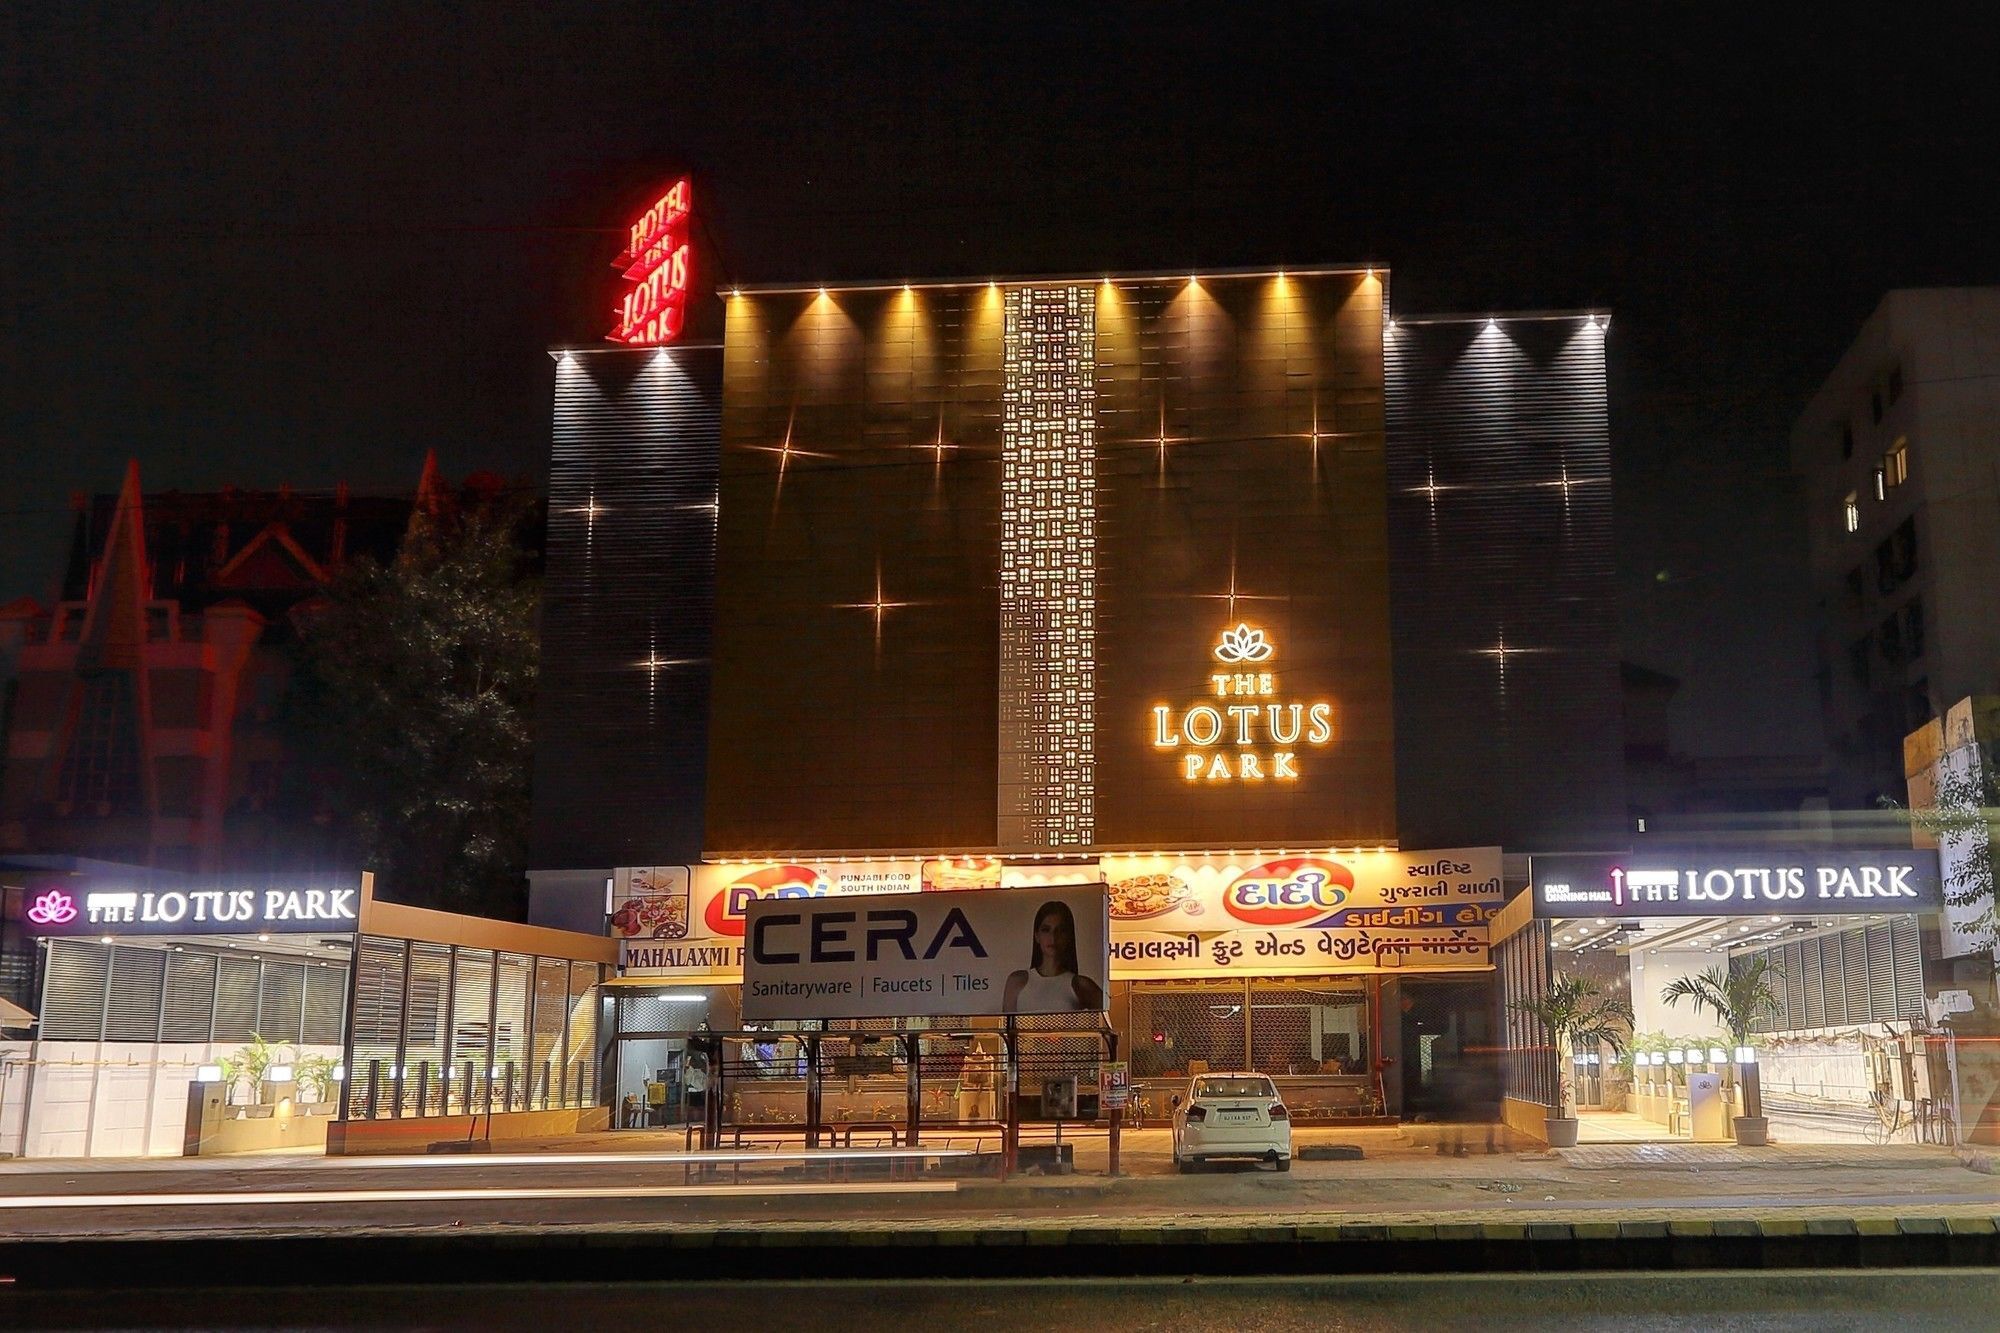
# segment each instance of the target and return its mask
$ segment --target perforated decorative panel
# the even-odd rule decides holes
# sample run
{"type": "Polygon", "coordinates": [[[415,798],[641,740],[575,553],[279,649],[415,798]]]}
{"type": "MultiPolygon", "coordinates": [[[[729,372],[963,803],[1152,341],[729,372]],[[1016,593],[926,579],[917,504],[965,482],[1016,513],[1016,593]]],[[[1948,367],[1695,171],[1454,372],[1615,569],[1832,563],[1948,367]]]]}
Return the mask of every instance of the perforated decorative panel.
{"type": "Polygon", "coordinates": [[[1011,288],[1005,293],[1002,486],[999,840],[1004,849],[1081,850],[1094,842],[1095,608],[1095,301],[1088,286],[1011,288]]]}

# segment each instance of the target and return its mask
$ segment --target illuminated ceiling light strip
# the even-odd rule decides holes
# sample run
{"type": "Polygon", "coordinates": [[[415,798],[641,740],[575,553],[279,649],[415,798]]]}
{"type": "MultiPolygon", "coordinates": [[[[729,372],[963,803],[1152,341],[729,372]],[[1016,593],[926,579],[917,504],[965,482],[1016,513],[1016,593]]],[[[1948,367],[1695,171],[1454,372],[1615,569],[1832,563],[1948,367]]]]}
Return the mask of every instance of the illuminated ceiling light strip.
{"type": "Polygon", "coordinates": [[[846,283],[796,283],[746,284],[733,290],[735,294],[756,295],[820,294],[846,292],[897,292],[905,290],[943,290],[985,287],[1015,289],[1065,289],[1083,284],[1128,286],[1151,285],[1184,285],[1190,282],[1351,275],[1382,277],[1389,271],[1382,265],[1343,264],[1322,266],[1205,270],[1197,277],[1184,270],[1168,272],[1150,271],[1122,274],[1081,274],[1012,277],[1001,279],[938,279],[899,281],[866,280],[846,283]]]}

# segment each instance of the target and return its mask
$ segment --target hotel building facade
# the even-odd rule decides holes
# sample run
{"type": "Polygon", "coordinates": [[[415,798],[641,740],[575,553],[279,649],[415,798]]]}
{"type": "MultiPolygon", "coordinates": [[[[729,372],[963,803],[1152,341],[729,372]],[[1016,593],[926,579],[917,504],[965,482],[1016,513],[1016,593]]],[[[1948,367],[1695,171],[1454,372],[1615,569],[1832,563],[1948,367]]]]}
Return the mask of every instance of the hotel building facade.
{"type": "Polygon", "coordinates": [[[537,750],[534,921],[624,937],[612,1079],[678,1062],[677,1031],[735,1028],[744,903],[757,896],[1107,882],[1112,906],[1111,1017],[1136,1081],[1252,1066],[1298,1082],[1292,1099],[1329,1115],[1418,1111],[1431,1051],[1496,1041],[1486,926],[1510,887],[1504,852],[1617,846],[1624,816],[1602,311],[1416,319],[1393,311],[1386,268],[1355,267],[751,288],[724,293],[720,344],[557,349],[542,713],[537,750]]]}

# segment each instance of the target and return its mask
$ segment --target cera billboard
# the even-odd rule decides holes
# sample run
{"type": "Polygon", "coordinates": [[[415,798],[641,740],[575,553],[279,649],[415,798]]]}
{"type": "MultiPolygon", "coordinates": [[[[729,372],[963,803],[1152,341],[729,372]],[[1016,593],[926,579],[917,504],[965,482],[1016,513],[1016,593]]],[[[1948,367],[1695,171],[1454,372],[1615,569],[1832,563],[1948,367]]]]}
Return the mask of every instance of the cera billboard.
{"type": "Polygon", "coordinates": [[[1107,901],[1101,884],[1021,891],[1008,889],[937,894],[867,895],[837,898],[759,898],[746,908],[742,1015],[746,1021],[905,1016],[956,1017],[1072,1013],[1093,1021],[1104,1012],[1108,962],[1107,901]]]}

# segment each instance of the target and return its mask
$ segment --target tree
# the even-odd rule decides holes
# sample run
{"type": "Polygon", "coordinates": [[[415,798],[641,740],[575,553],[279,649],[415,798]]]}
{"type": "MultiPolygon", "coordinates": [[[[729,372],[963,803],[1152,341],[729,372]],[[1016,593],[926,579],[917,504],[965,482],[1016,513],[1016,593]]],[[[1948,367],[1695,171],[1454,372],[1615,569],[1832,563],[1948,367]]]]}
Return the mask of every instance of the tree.
{"type": "Polygon", "coordinates": [[[1751,1028],[1760,1016],[1777,1012],[1780,1001],[1770,982],[1781,978],[1781,974],[1762,956],[1751,955],[1739,969],[1719,964],[1702,973],[1678,977],[1662,990],[1662,1000],[1676,1008],[1683,999],[1689,1001],[1697,1013],[1707,1009],[1730,1034],[1733,1047],[1747,1046],[1751,1028]]]}
{"type": "Polygon", "coordinates": [[[2000,918],[1996,917],[1994,889],[1993,839],[2000,821],[2000,787],[1996,787],[1993,770],[1982,753],[1970,763],[1954,761],[1952,754],[1936,765],[1935,797],[1928,806],[1908,810],[1913,823],[1937,841],[1946,868],[1944,892],[1947,903],[1956,910],[1952,924],[1977,940],[1981,949],[1989,953],[2000,947],[2000,918]]]}
{"type": "Polygon", "coordinates": [[[1633,1018],[1630,1007],[1621,999],[1604,995],[1598,985],[1587,977],[1571,974],[1557,974],[1541,998],[1516,1001],[1512,1007],[1541,1024],[1554,1046],[1557,1063],[1558,1097],[1557,1116],[1562,1119],[1575,1119],[1575,1090],[1571,1065],[1572,1055],[1578,1046],[1608,1045],[1614,1052],[1621,1051],[1633,1018]]]}
{"type": "Polygon", "coordinates": [[[533,515],[532,499],[500,491],[476,500],[460,512],[433,485],[422,491],[403,545],[391,563],[358,559],[330,584],[327,603],[302,635],[293,715],[328,764],[330,802],[349,842],[389,896],[510,916],[519,908],[528,827],[532,705],[537,671],[537,580],[531,576],[519,536],[533,515]]]}

